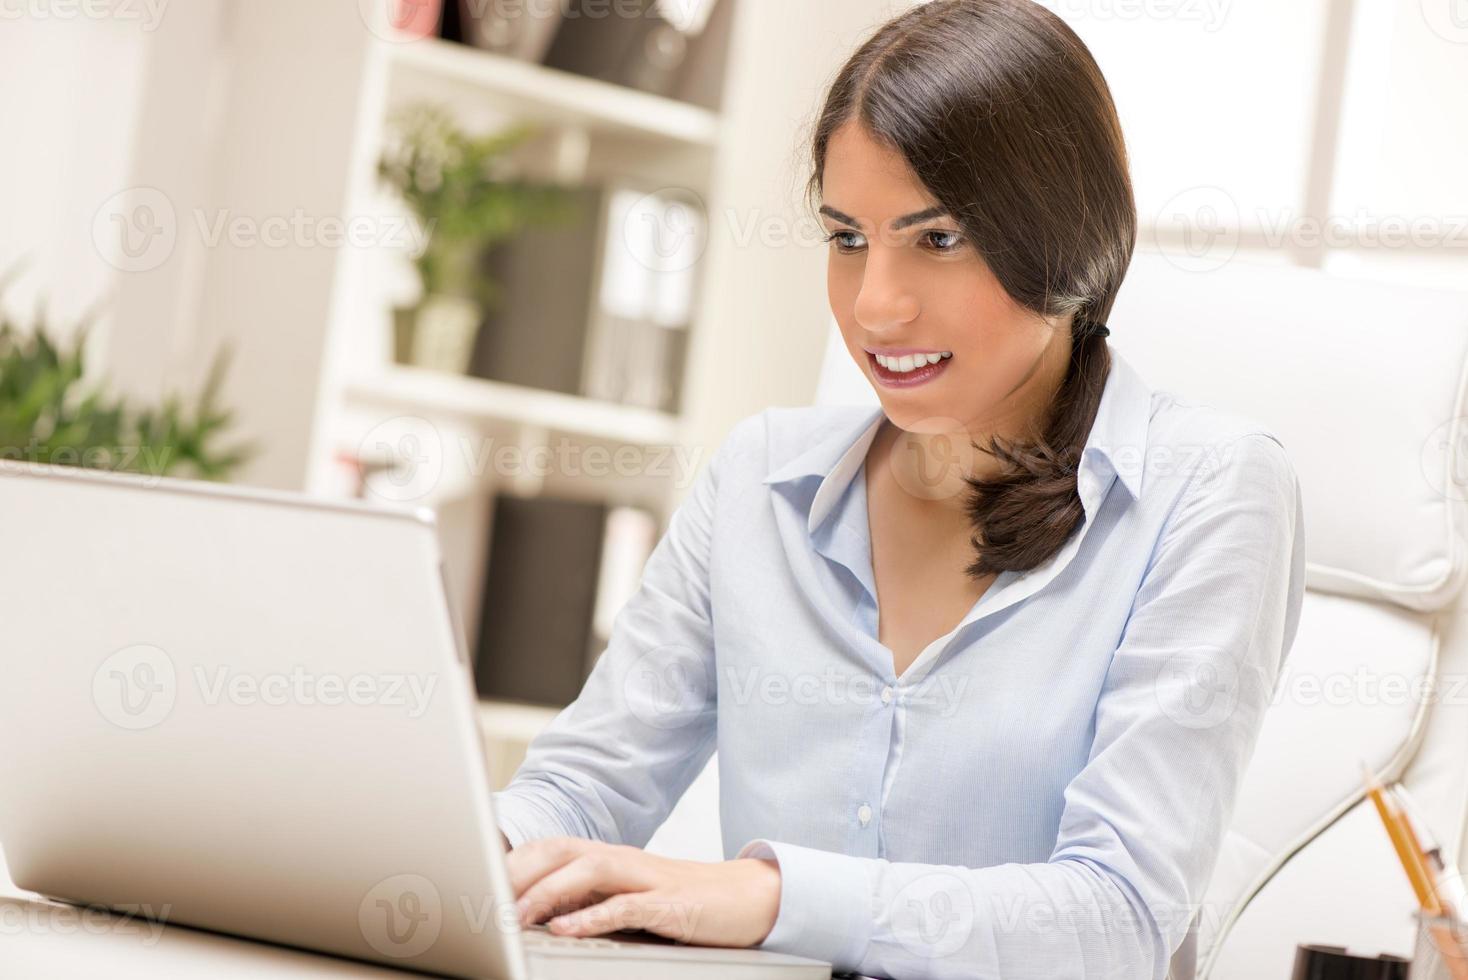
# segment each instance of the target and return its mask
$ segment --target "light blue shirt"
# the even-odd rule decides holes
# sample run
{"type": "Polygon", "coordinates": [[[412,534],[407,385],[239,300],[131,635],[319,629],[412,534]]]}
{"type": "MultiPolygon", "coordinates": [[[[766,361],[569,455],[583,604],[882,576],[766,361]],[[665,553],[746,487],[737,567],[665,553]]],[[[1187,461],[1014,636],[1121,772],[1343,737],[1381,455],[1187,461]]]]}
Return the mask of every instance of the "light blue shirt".
{"type": "Polygon", "coordinates": [[[883,417],[879,406],[771,408],[737,423],[676,511],[581,694],[533,744],[510,786],[495,795],[498,822],[512,843],[562,834],[643,846],[717,748],[724,855],[775,857],[783,874],[778,919],[761,947],[831,961],[837,970],[892,977],[1164,978],[1175,950],[1185,955],[1245,769],[1297,626],[1304,585],[1303,508],[1295,473],[1278,438],[1248,418],[1153,391],[1113,347],[1113,365],[1078,471],[1085,521],[1052,558],[1027,573],[1002,572],[953,630],[931,642],[900,677],[879,636],[863,459],[883,417]]]}

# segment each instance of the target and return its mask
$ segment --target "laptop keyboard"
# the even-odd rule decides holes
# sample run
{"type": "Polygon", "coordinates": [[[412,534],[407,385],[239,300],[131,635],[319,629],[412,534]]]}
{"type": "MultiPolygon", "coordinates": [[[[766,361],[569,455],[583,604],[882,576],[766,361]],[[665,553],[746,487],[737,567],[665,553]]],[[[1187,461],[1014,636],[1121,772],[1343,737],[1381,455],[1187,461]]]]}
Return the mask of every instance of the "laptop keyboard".
{"type": "Polygon", "coordinates": [[[553,948],[569,948],[586,949],[590,948],[615,949],[626,945],[598,937],[579,937],[558,935],[550,932],[541,926],[527,928],[521,932],[526,947],[553,948]]]}

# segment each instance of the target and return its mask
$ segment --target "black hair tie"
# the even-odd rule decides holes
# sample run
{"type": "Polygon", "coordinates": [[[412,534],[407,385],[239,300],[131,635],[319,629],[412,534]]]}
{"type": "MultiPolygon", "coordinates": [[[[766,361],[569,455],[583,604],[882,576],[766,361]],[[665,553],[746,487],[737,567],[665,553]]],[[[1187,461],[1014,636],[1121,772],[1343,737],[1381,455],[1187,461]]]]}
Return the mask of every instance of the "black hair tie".
{"type": "Polygon", "coordinates": [[[1106,324],[1083,317],[1078,321],[1079,331],[1081,336],[1095,336],[1103,338],[1110,336],[1110,330],[1106,324]]]}

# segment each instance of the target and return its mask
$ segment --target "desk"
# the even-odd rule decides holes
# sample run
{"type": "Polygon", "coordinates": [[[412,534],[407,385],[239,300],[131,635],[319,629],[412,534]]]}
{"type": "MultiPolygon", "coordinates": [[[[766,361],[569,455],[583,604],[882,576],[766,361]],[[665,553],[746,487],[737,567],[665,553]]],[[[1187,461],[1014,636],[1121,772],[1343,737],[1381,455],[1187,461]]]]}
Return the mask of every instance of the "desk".
{"type": "Polygon", "coordinates": [[[10,887],[0,899],[0,959],[4,976],[34,980],[104,977],[114,980],[167,980],[174,977],[237,980],[261,978],[301,978],[387,980],[425,976],[421,974],[396,970],[173,925],[161,925],[95,910],[85,910],[25,897],[10,887]]]}

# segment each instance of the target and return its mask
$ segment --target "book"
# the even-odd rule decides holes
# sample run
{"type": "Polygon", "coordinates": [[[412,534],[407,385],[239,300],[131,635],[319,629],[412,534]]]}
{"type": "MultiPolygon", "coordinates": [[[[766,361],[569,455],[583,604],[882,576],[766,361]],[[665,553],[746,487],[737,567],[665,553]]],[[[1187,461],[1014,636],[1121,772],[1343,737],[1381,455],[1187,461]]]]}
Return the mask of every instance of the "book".
{"type": "Polygon", "coordinates": [[[487,571],[484,579],[479,630],[474,657],[476,691],[480,698],[563,706],[577,698],[586,676],[609,505],[604,502],[500,495],[493,500],[487,571]]]}

